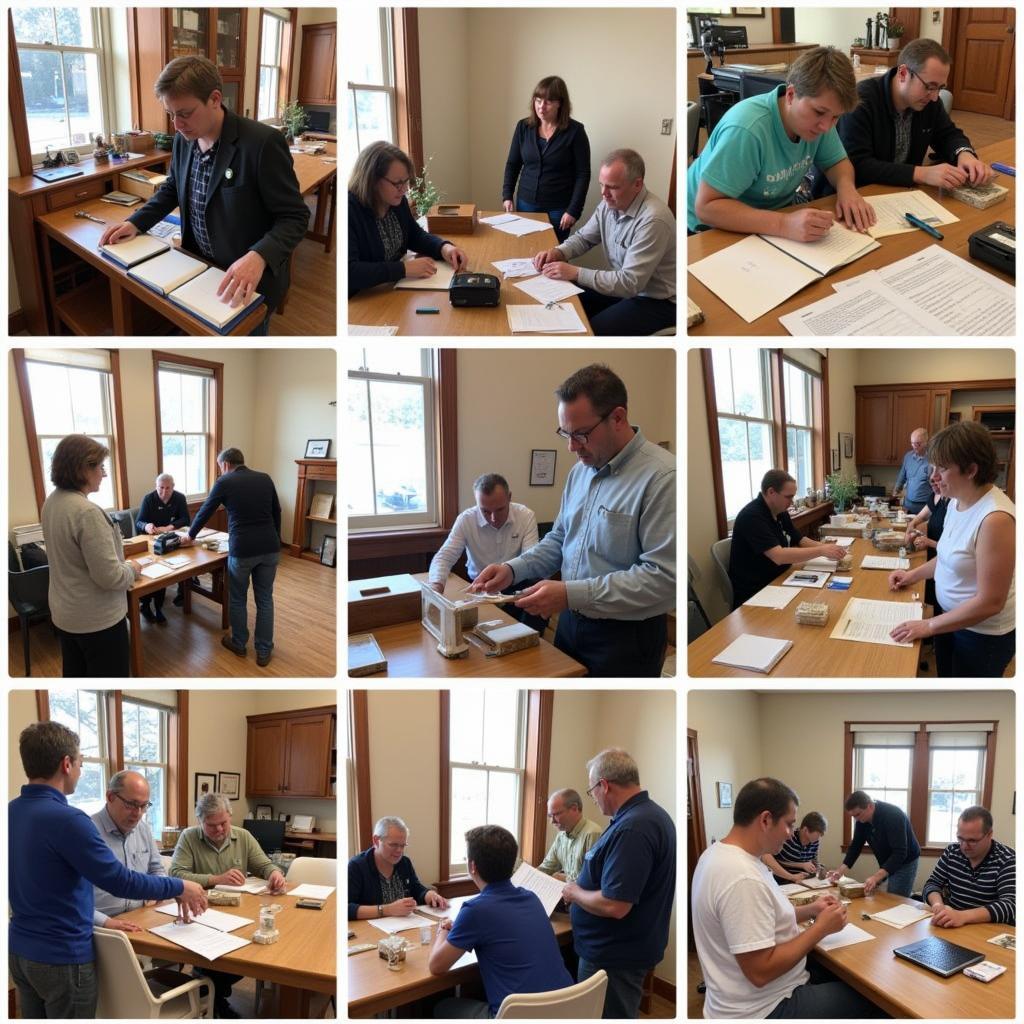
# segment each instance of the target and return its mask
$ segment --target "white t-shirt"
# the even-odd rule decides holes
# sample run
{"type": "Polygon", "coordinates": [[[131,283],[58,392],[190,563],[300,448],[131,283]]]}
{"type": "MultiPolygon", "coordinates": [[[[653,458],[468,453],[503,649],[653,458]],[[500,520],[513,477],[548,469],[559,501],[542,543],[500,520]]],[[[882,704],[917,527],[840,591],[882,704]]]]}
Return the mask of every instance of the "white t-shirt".
{"type": "MultiPolygon", "coordinates": [[[[1015,520],[1015,506],[1005,493],[993,485],[987,493],[966,510],[959,510],[957,500],[951,500],[947,508],[942,533],[937,546],[937,558],[934,578],[937,602],[945,612],[956,608],[978,594],[976,549],[978,533],[985,518],[995,511],[1007,512],[1015,520]]],[[[988,635],[1004,635],[1015,628],[1015,595],[1014,580],[1012,576],[1007,598],[1002,609],[992,616],[967,628],[978,633],[988,635]]]]}
{"type": "Polygon", "coordinates": [[[779,945],[796,937],[800,933],[794,908],[780,891],[769,870],[760,860],[735,845],[719,842],[709,847],[699,858],[692,881],[691,898],[691,918],[697,951],[707,989],[703,1014],[707,1018],[764,1018],[797,988],[809,980],[804,957],[781,976],[759,988],[746,979],[735,955],[779,945]]]}

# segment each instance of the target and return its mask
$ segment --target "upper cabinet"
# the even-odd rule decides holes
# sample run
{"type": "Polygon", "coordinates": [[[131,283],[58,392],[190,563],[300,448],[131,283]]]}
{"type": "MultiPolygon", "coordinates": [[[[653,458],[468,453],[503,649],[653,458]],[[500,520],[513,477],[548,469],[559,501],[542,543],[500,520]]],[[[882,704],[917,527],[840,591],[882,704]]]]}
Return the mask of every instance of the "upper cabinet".
{"type": "Polygon", "coordinates": [[[859,466],[899,466],[910,447],[910,435],[917,427],[924,427],[930,434],[944,426],[949,404],[949,388],[926,386],[918,388],[903,386],[891,387],[870,385],[855,387],[856,399],[856,461],[859,466]]]}
{"type": "Polygon", "coordinates": [[[328,798],[334,796],[336,779],[336,711],[331,706],[294,711],[248,716],[246,794],[253,797],[287,797],[328,798]]]}
{"type": "Polygon", "coordinates": [[[336,80],[337,76],[336,55],[336,22],[303,25],[299,71],[298,103],[306,105],[332,105],[336,103],[336,80]]]}

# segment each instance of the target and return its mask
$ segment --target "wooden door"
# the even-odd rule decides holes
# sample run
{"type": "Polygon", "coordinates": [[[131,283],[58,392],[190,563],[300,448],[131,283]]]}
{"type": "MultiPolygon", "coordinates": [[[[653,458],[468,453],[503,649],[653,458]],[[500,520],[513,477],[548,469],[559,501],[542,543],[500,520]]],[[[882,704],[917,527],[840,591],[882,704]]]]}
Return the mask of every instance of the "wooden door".
{"type": "Polygon", "coordinates": [[[317,25],[304,25],[303,30],[300,64],[299,102],[311,104],[330,104],[335,102],[336,91],[335,86],[336,30],[335,22],[317,25]]]}
{"type": "MultiPolygon", "coordinates": [[[[696,730],[687,729],[687,802],[686,806],[687,822],[687,889],[689,893],[697,860],[706,848],[706,836],[700,787],[699,760],[696,730]]],[[[693,949],[693,937],[688,914],[688,946],[693,949]]]]}
{"type": "Polygon", "coordinates": [[[954,47],[950,51],[953,61],[953,107],[957,109],[1012,119],[1014,86],[1015,8],[1007,7],[960,8],[954,12],[947,9],[947,18],[955,14],[954,47]]]}
{"type": "Polygon", "coordinates": [[[923,427],[926,431],[932,418],[932,397],[930,390],[916,390],[894,392],[893,413],[893,444],[895,456],[894,464],[899,465],[910,446],[910,435],[915,429],[923,427]]]}
{"type": "Polygon", "coordinates": [[[900,40],[900,48],[915,39],[919,38],[921,34],[920,30],[921,8],[901,7],[899,8],[890,8],[888,12],[891,21],[900,23],[904,28],[904,33],[900,40]]]}
{"type": "Polygon", "coordinates": [[[892,430],[892,392],[866,392],[856,394],[856,460],[859,466],[880,466],[893,464],[894,457],[892,430]]]}
{"type": "Polygon", "coordinates": [[[286,794],[290,797],[328,797],[328,770],[331,734],[331,715],[325,714],[320,716],[295,719],[288,721],[287,746],[287,764],[285,780],[286,794]]]}
{"type": "Polygon", "coordinates": [[[247,747],[247,770],[246,789],[247,795],[260,796],[273,796],[284,795],[286,772],[287,720],[280,719],[266,722],[249,723],[247,747]]]}

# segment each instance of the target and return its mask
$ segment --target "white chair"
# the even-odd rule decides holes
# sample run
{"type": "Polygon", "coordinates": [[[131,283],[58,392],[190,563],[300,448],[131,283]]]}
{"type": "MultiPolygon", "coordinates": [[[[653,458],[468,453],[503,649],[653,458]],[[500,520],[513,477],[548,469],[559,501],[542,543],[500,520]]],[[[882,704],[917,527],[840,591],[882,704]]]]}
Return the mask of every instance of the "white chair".
{"type": "Polygon", "coordinates": [[[287,881],[289,888],[302,883],[337,886],[337,860],[333,858],[297,857],[291,864],[287,873],[287,881]]]}
{"type": "Polygon", "coordinates": [[[731,610],[733,601],[733,588],[728,572],[731,549],[731,538],[726,538],[714,542],[711,547],[711,553],[719,574],[719,585],[727,604],[731,610]]]}
{"type": "Polygon", "coordinates": [[[509,994],[501,1003],[495,1019],[601,1019],[603,1012],[608,979],[605,970],[598,970],[585,981],[563,989],[539,993],[509,994]]]}
{"type": "Polygon", "coordinates": [[[118,929],[94,928],[94,936],[97,960],[98,1000],[95,1017],[119,1019],[189,1019],[213,1016],[213,985],[208,979],[193,978],[180,972],[161,968],[144,972],[139,965],[126,934],[118,929]]]}
{"type": "Polygon", "coordinates": [[[171,874],[172,857],[167,855],[161,854],[160,857],[164,869],[168,876],[171,874]]]}

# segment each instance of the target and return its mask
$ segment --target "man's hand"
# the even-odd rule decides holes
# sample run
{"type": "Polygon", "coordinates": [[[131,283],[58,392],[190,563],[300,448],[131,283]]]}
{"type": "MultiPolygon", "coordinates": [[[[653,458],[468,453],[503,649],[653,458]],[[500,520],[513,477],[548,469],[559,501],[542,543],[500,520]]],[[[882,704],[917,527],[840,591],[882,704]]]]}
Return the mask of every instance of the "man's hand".
{"type": "Polygon", "coordinates": [[[865,231],[876,223],[877,219],[875,212],[867,200],[858,193],[854,187],[838,193],[835,208],[835,215],[837,219],[853,230],[865,231]]]}
{"type": "Polygon", "coordinates": [[[443,595],[445,588],[445,583],[435,581],[430,584],[431,588],[436,592],[443,595]]]}
{"type": "Polygon", "coordinates": [[[234,307],[244,305],[256,290],[267,264],[263,257],[255,251],[250,251],[229,266],[216,294],[225,302],[229,302],[234,307]]]}
{"type": "MultiPolygon", "coordinates": [[[[847,911],[846,906],[838,901],[834,901],[825,905],[814,915],[816,924],[821,926],[823,935],[828,935],[841,931],[847,923],[847,911]]],[[[816,907],[823,901],[819,900],[814,903],[816,907]]]]}
{"type": "Polygon", "coordinates": [[[888,580],[890,590],[895,591],[909,585],[912,581],[908,579],[910,572],[906,570],[895,570],[889,574],[888,580]]]}
{"type": "Polygon", "coordinates": [[[502,563],[493,563],[486,566],[472,582],[467,589],[472,592],[496,593],[507,588],[512,583],[514,574],[508,566],[502,563]]]}
{"type": "Polygon", "coordinates": [[[565,581],[543,580],[526,589],[520,598],[515,601],[515,606],[522,609],[528,613],[544,618],[548,618],[552,615],[568,608],[568,601],[565,581]]]}
{"type": "Polygon", "coordinates": [[[966,173],[970,185],[985,185],[995,177],[995,171],[987,164],[972,154],[965,151],[959,154],[957,161],[958,168],[966,173]]]}
{"type": "Polygon", "coordinates": [[[783,237],[802,242],[810,242],[819,240],[827,235],[834,220],[832,212],[811,207],[807,207],[783,216],[783,237]]]}
{"type": "Polygon", "coordinates": [[[937,542],[929,538],[925,534],[917,533],[913,540],[913,546],[916,551],[920,551],[928,548],[937,549],[937,542]]]}
{"type": "Polygon", "coordinates": [[[843,872],[840,868],[839,870],[828,871],[825,878],[832,884],[836,884],[842,876],[843,872]]]}
{"type": "Polygon", "coordinates": [[[567,212],[562,215],[560,219],[560,230],[567,231],[576,223],[576,218],[567,212]]]}
{"type": "Polygon", "coordinates": [[[870,895],[885,879],[879,874],[877,873],[870,876],[865,880],[864,887],[864,892],[865,896],[870,895]]]}
{"type": "Polygon", "coordinates": [[[439,936],[443,932],[449,932],[452,928],[454,924],[454,920],[449,917],[441,920],[438,924],[438,932],[439,936]]]}
{"type": "Polygon", "coordinates": [[[185,548],[190,547],[195,545],[195,539],[187,536],[180,538],[180,547],[185,548]]]}
{"type": "Polygon", "coordinates": [[[562,900],[568,905],[573,904],[578,898],[581,888],[574,882],[567,882],[562,891],[562,900]]]}
{"type": "MultiPolygon", "coordinates": [[[[945,163],[917,167],[914,171],[914,179],[915,183],[930,185],[934,187],[951,189],[964,184],[968,177],[967,172],[961,168],[945,163]]],[[[961,159],[964,155],[970,157],[970,154],[961,154],[961,159]]]]}
{"type": "Polygon", "coordinates": [[[108,226],[101,235],[99,245],[114,244],[119,242],[128,240],[139,234],[138,228],[132,223],[126,221],[120,223],[108,226]]]}
{"type": "Polygon", "coordinates": [[[448,901],[435,890],[429,890],[425,893],[424,902],[429,906],[441,909],[447,909],[448,905],[448,901]]]}
{"type": "Polygon", "coordinates": [[[825,544],[821,546],[821,555],[827,558],[839,561],[846,556],[847,552],[841,545],[835,544],[825,544]]]}
{"type": "Polygon", "coordinates": [[[542,272],[544,276],[550,279],[573,282],[577,281],[579,274],[579,268],[567,262],[562,261],[560,262],[549,262],[543,268],[542,272]]]}
{"type": "Polygon", "coordinates": [[[157,532],[157,528],[154,523],[147,523],[146,525],[145,532],[150,535],[155,535],[157,532]]]}
{"type": "Polygon", "coordinates": [[[211,880],[216,886],[217,884],[238,886],[243,885],[246,877],[244,872],[237,868],[232,868],[222,873],[212,876],[211,880]]]}
{"type": "Polygon", "coordinates": [[[566,258],[557,247],[539,252],[533,257],[533,263],[536,270],[541,271],[546,265],[556,262],[565,262],[566,258]]]}
{"type": "Polygon", "coordinates": [[[929,620],[908,620],[897,625],[890,633],[891,638],[898,643],[911,643],[918,639],[922,639],[930,635],[929,620]]]}
{"type": "Polygon", "coordinates": [[[416,901],[411,897],[404,897],[383,906],[384,916],[389,916],[402,917],[411,915],[416,907],[416,901]]]}
{"type": "Polygon", "coordinates": [[[281,871],[275,869],[266,880],[269,892],[276,894],[282,893],[286,891],[287,887],[284,875],[281,871]]]}
{"type": "Polygon", "coordinates": [[[932,922],[936,927],[953,928],[960,927],[968,923],[964,912],[953,909],[943,904],[934,905],[932,917],[932,922]]]}
{"type": "Polygon", "coordinates": [[[811,905],[813,912],[812,916],[817,917],[824,912],[828,907],[841,903],[834,894],[826,893],[817,898],[811,905]]]}
{"type": "Polygon", "coordinates": [[[143,930],[140,926],[130,921],[120,919],[116,917],[109,917],[106,922],[102,927],[127,932],[139,932],[143,930]]]}
{"type": "Polygon", "coordinates": [[[505,213],[512,213],[514,208],[514,204],[512,200],[503,200],[503,206],[505,213]]]}
{"type": "Polygon", "coordinates": [[[450,243],[445,243],[441,250],[442,258],[452,267],[454,271],[458,272],[468,268],[468,257],[465,251],[450,243]]]}
{"type": "Polygon", "coordinates": [[[201,915],[208,907],[208,901],[204,889],[196,882],[189,880],[183,880],[184,889],[182,894],[176,898],[181,918],[187,923],[191,916],[201,915]]]}

